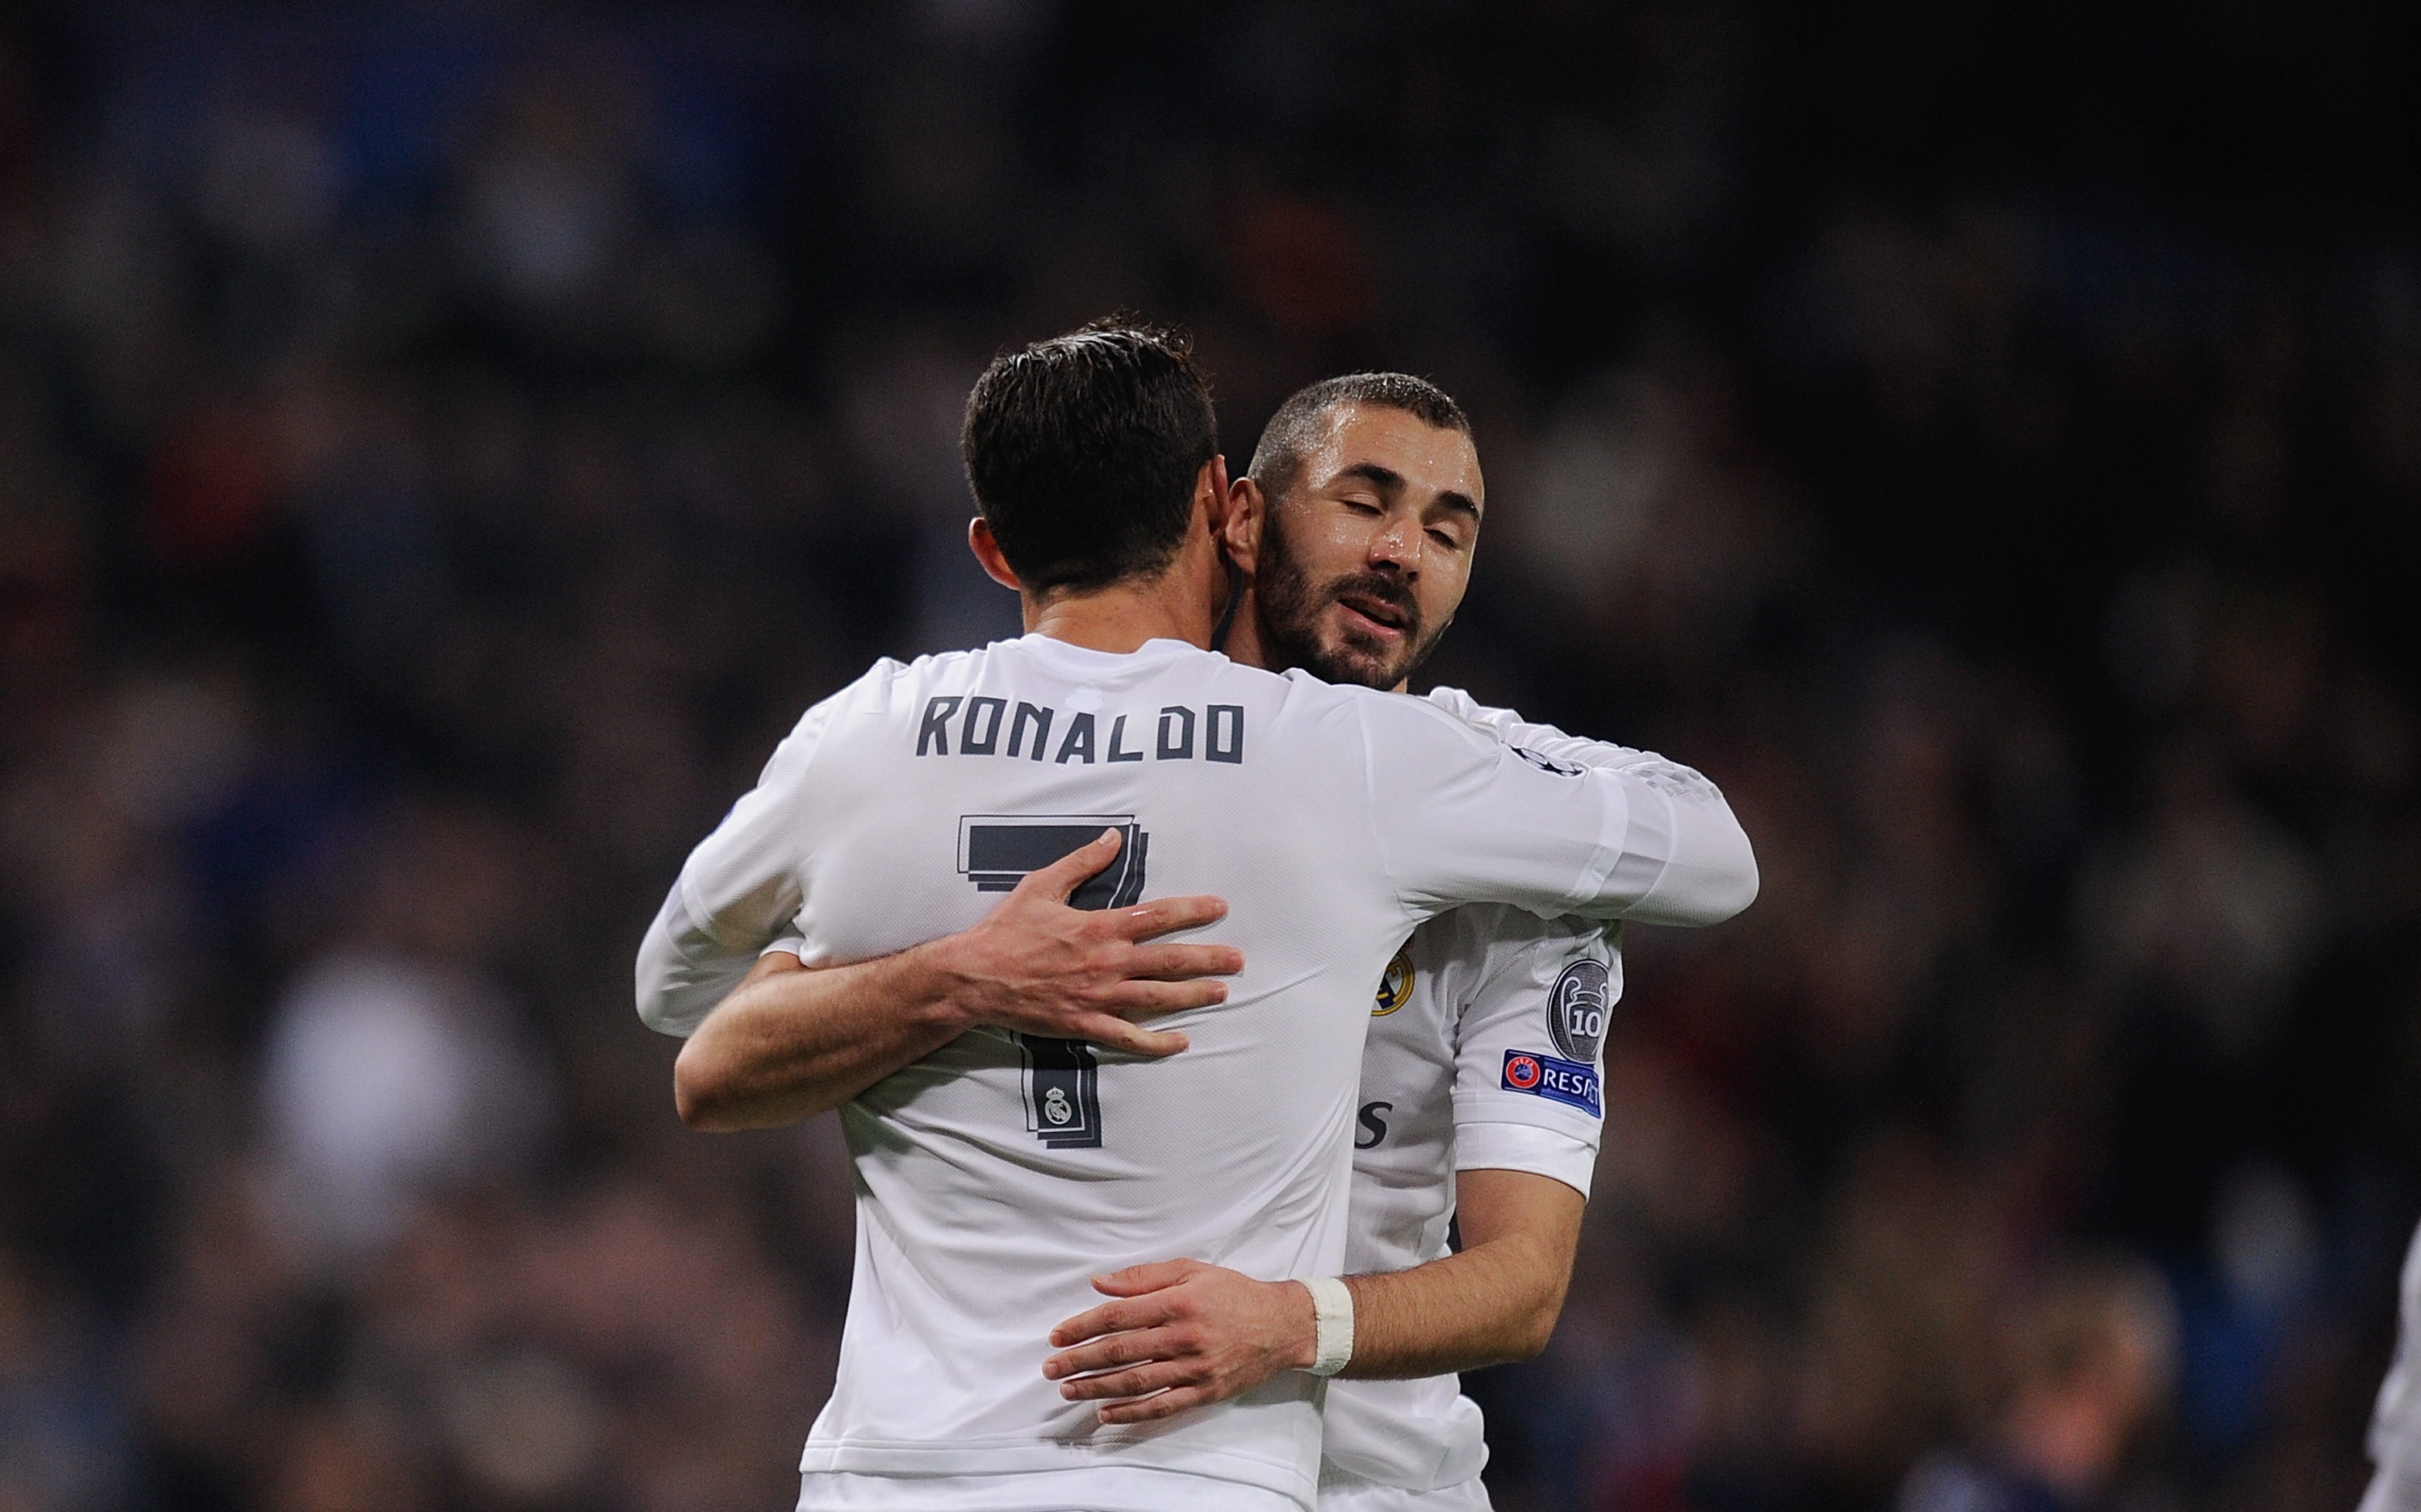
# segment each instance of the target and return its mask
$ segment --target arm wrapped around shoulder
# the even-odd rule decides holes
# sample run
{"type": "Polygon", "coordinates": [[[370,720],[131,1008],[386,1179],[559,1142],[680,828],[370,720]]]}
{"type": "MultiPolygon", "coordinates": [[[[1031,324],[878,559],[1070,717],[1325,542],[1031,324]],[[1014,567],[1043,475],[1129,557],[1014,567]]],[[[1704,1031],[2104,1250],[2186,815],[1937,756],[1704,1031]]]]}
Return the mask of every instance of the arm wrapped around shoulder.
{"type": "Polygon", "coordinates": [[[1759,878],[1751,842],[1731,808],[1714,785],[1692,770],[1660,762],[1625,769],[1626,779],[1654,791],[1663,802],[1634,794],[1632,806],[1633,827],[1655,823],[1660,812],[1670,833],[1664,842],[1666,863],[1656,881],[1624,917],[1648,924],[1702,926],[1724,922],[1746,909],[1757,896],[1759,878]]]}
{"type": "Polygon", "coordinates": [[[1426,696],[1430,705],[1487,731],[1507,745],[1560,763],[1622,774],[1632,827],[1623,848],[1637,856],[1662,856],[1665,865],[1655,882],[1621,916],[1646,923],[1699,927],[1721,922],[1745,910],[1757,895],[1758,877],[1750,841],[1716,785],[1695,771],[1651,752],[1570,735],[1556,726],[1526,721],[1511,710],[1483,706],[1460,690],[1441,686],[1426,696]]]}
{"type": "Polygon", "coordinates": [[[1713,924],[1745,908],[1757,893],[1757,873],[1747,839],[1713,783],[1649,753],[1592,746],[1590,756],[1614,753],[1613,759],[1573,759],[1507,740],[1503,731],[1429,701],[1360,690],[1342,690],[1362,725],[1378,853],[1408,912],[1420,918],[1468,902],[1502,902],[1549,917],[1567,915],[1685,925],[1713,924]]]}

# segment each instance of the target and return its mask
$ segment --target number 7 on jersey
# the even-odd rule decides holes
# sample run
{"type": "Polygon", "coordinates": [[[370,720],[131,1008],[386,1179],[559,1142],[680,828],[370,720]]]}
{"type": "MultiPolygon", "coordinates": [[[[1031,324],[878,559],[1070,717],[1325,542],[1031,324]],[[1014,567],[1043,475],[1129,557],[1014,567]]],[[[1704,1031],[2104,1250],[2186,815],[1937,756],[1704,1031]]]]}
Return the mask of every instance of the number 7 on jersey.
{"type": "MultiPolygon", "coordinates": [[[[1007,892],[1028,873],[1057,861],[1114,827],[1122,834],[1119,853],[1106,869],[1081,884],[1070,899],[1070,906],[1085,910],[1122,908],[1138,902],[1144,886],[1148,837],[1132,816],[1032,816],[982,815],[961,818],[957,869],[981,892],[1007,892]]],[[[1084,1040],[1015,1034],[1023,1063],[1022,1084],[1026,1128],[1050,1148],[1101,1148],[1102,1123],[1098,1087],[1099,1061],[1093,1047],[1084,1040]]]]}

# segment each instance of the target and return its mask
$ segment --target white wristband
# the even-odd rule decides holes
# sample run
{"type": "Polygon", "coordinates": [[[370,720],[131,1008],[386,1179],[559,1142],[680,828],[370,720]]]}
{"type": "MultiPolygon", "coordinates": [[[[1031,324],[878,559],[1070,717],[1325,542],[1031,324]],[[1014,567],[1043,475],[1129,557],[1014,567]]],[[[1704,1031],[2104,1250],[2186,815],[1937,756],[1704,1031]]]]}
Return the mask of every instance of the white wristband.
{"type": "Polygon", "coordinates": [[[1311,1375],[1332,1377],[1344,1368],[1351,1357],[1354,1340],[1353,1306],[1351,1293],[1341,1278],[1324,1277],[1302,1282],[1310,1293],[1315,1310],[1317,1360],[1308,1368],[1311,1375]]]}

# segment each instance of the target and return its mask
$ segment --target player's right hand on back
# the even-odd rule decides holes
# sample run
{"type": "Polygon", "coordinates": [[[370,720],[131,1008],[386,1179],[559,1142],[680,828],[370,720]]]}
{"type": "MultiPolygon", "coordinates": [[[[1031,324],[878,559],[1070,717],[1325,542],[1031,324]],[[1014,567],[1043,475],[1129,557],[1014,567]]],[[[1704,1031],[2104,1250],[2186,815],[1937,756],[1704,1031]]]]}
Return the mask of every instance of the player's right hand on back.
{"type": "Polygon", "coordinates": [[[1228,912],[1224,899],[1207,896],[1164,898],[1123,909],[1086,911],[1068,906],[1076,888],[1115,861],[1122,842],[1119,831],[1112,829],[1070,855],[1026,875],[982,924],[931,946],[955,981],[951,996],[970,1021],[1042,1036],[1083,1039],[1144,1055],[1165,1056],[1188,1048],[1183,1034],[1145,1029],[1130,1018],[1217,1005],[1226,999],[1226,984],[1215,978],[1242,971],[1242,953],[1227,945],[1158,942],[1166,934],[1216,923],[1228,912]]]}

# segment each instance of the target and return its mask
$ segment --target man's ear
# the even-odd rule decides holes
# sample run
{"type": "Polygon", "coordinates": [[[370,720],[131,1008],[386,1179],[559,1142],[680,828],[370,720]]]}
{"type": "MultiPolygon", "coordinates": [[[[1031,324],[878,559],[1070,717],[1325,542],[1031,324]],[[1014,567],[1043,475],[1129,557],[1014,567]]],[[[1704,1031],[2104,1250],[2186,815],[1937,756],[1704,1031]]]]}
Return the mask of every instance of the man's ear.
{"type": "Polygon", "coordinates": [[[987,572],[995,582],[1014,591],[1023,592],[1021,582],[1002,553],[986,519],[979,515],[971,520],[968,531],[968,540],[971,551],[987,572]]]}
{"type": "Polygon", "coordinates": [[[1194,497],[1194,507],[1196,515],[1207,520],[1214,538],[1223,535],[1229,488],[1224,455],[1215,455],[1198,470],[1194,497]]]}
{"type": "Polygon", "coordinates": [[[1235,479],[1228,488],[1222,540],[1230,560],[1249,575],[1257,572],[1258,551],[1267,519],[1268,502],[1257,483],[1248,476],[1235,479]]]}

